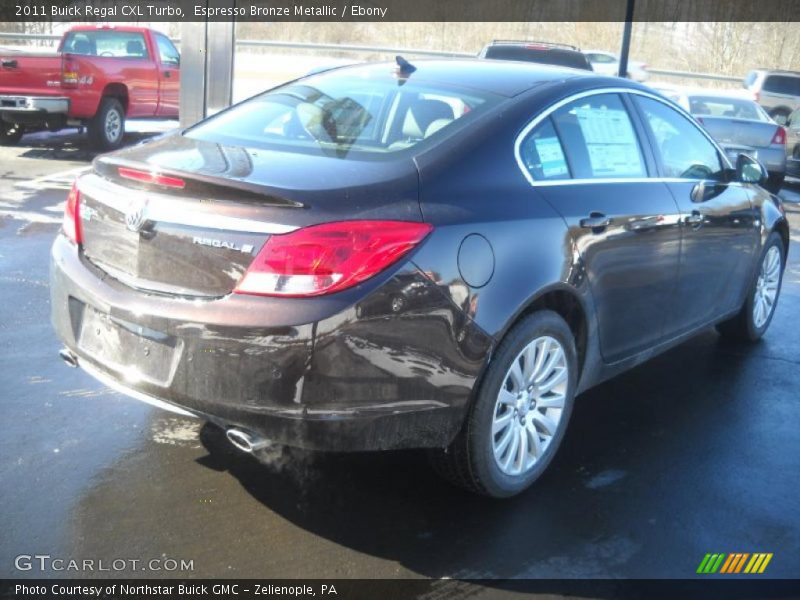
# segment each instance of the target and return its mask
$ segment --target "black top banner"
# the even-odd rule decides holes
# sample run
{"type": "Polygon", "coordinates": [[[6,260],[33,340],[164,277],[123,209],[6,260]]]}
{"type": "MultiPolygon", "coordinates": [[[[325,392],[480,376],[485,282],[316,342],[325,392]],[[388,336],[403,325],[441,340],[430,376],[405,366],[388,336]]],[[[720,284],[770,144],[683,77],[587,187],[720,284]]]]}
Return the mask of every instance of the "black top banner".
{"type": "Polygon", "coordinates": [[[127,22],[239,21],[380,22],[505,22],[577,21],[608,22],[624,21],[628,3],[633,3],[633,20],[638,22],[761,21],[796,21],[800,15],[797,0],[653,0],[59,0],[0,0],[0,21],[127,22]]]}

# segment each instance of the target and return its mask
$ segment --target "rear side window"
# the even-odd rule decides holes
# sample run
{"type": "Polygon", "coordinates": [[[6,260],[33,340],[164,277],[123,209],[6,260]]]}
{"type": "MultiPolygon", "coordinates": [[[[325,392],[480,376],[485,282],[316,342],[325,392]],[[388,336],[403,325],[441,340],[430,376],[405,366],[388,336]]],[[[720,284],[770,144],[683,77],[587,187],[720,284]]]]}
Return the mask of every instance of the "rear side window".
{"type": "Polygon", "coordinates": [[[400,83],[387,68],[386,78],[362,77],[338,71],[312,76],[275,89],[248,100],[197,125],[187,133],[188,137],[231,145],[328,155],[343,158],[354,152],[375,158],[411,148],[427,140],[441,137],[443,131],[452,131],[493,105],[501,101],[501,97],[488,93],[466,90],[425,82],[415,83],[413,77],[400,83]]]}
{"type": "Polygon", "coordinates": [[[800,77],[795,77],[779,75],[771,75],[766,78],[763,87],[763,91],[768,92],[797,96],[800,96],[800,77]]]}
{"type": "Polygon", "coordinates": [[[691,96],[688,98],[690,107],[691,114],[698,116],[704,116],[724,117],[764,121],[769,120],[757,104],[749,100],[717,96],[691,96]]]}
{"type": "Polygon", "coordinates": [[[156,34],[155,36],[159,54],[159,58],[162,64],[176,66],[180,64],[180,55],[178,51],[171,41],[166,37],[160,34],[156,34]]]}
{"type": "Polygon", "coordinates": [[[520,147],[520,155],[525,167],[531,175],[533,179],[542,181],[568,179],[570,175],[565,153],[550,119],[548,118],[534,129],[522,143],[520,147]]]}
{"type": "Polygon", "coordinates": [[[574,101],[555,111],[551,118],[564,148],[573,177],[579,179],[606,178],[642,178],[648,176],[637,136],[629,115],[620,97],[615,94],[600,94],[574,101]]]}
{"type": "Polygon", "coordinates": [[[635,100],[641,108],[656,144],[655,150],[659,154],[665,177],[689,179],[703,179],[722,180],[723,166],[716,148],[693,122],[674,109],[661,102],[645,97],[636,96],[635,100]]]}
{"type": "Polygon", "coordinates": [[[81,55],[122,58],[150,58],[143,34],[135,32],[121,32],[110,30],[73,31],[67,34],[61,51],[81,55]]]}
{"type": "Polygon", "coordinates": [[[618,62],[614,57],[604,54],[597,53],[587,54],[590,61],[598,63],[604,63],[609,64],[618,62]]]}

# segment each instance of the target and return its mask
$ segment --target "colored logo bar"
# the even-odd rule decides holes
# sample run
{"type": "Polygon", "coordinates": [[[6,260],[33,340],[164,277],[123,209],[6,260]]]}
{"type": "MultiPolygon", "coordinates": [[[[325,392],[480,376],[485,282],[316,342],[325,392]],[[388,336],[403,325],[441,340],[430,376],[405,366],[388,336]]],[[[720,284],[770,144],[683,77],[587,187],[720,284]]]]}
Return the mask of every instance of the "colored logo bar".
{"type": "Polygon", "coordinates": [[[708,553],[704,557],[697,569],[696,573],[701,574],[714,574],[719,572],[721,574],[760,574],[764,572],[767,566],[773,557],[773,553],[732,553],[728,554],[724,553],[708,553]]]}

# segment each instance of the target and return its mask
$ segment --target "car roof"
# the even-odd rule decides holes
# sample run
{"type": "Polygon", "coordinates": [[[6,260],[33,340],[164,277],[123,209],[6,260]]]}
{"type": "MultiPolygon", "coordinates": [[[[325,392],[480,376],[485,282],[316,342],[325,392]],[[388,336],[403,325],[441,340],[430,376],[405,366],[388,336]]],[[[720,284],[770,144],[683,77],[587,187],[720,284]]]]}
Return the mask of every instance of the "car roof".
{"type": "MultiPolygon", "coordinates": [[[[593,72],[528,62],[476,59],[436,59],[408,60],[416,69],[408,75],[410,80],[467,88],[488,92],[508,97],[512,97],[544,83],[582,77],[597,76],[593,72]]],[[[367,76],[381,77],[398,69],[396,63],[385,62],[342,67],[341,72],[358,73],[367,76]]]]}
{"type": "Polygon", "coordinates": [[[580,52],[580,48],[574,45],[556,42],[533,40],[520,40],[494,39],[486,47],[501,45],[517,46],[535,49],[560,49],[576,51],[580,52]]]}
{"type": "Polygon", "coordinates": [[[739,93],[736,91],[730,91],[726,92],[716,91],[694,90],[683,92],[683,95],[690,97],[700,97],[739,100],[755,103],[751,95],[747,94],[747,90],[743,90],[744,93],[739,93]]]}

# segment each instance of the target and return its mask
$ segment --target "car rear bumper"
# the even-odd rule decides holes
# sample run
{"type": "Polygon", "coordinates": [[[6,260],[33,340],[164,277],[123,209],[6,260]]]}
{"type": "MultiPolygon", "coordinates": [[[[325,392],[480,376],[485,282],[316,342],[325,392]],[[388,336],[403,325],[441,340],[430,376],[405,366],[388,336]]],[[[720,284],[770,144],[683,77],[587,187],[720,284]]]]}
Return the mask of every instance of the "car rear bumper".
{"type": "Polygon", "coordinates": [[[327,315],[309,301],[230,295],[219,299],[199,301],[143,294],[97,271],[64,236],[58,235],[51,253],[51,298],[53,326],[63,343],[89,373],[142,400],[163,403],[226,427],[239,427],[258,433],[275,442],[312,449],[341,451],[446,446],[460,429],[473,388],[489,355],[492,340],[465,317],[426,276],[409,263],[356,303],[327,315]]]}
{"type": "Polygon", "coordinates": [[[41,113],[50,113],[65,114],[69,112],[70,102],[69,98],[64,97],[0,95],[0,109],[5,113],[16,113],[20,114],[41,113]]]}
{"type": "Polygon", "coordinates": [[[736,156],[740,153],[746,154],[755,158],[765,166],[770,173],[777,174],[782,174],[786,172],[786,153],[783,147],[773,148],[761,147],[757,148],[727,145],[723,144],[723,149],[735,165],[736,156]]]}

